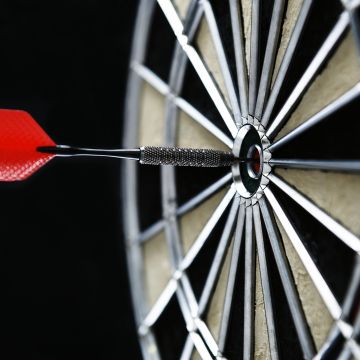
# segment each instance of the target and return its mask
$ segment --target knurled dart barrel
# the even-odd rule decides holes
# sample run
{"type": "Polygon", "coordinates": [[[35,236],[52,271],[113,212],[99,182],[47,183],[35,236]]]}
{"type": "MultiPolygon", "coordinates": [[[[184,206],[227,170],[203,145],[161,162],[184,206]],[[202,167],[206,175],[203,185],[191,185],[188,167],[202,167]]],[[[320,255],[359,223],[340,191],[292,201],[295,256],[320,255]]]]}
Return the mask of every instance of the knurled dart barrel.
{"type": "Polygon", "coordinates": [[[189,149],[165,147],[150,147],[141,147],[140,161],[142,164],[155,165],[191,166],[196,167],[208,167],[231,166],[234,161],[234,157],[232,153],[218,150],[206,149],[189,149]]]}

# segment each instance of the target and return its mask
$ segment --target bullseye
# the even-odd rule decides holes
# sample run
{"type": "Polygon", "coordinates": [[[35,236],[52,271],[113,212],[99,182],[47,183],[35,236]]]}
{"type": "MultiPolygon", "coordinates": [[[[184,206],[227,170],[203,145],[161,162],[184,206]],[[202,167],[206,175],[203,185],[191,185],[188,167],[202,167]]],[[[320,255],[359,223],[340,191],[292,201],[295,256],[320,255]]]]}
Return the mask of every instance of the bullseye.
{"type": "Polygon", "coordinates": [[[247,159],[247,161],[237,163],[232,166],[233,179],[238,192],[242,197],[249,198],[258,191],[260,186],[263,168],[263,152],[261,140],[258,132],[254,126],[249,124],[246,124],[240,128],[234,142],[233,153],[236,158],[247,159]]]}
{"type": "Polygon", "coordinates": [[[248,158],[248,163],[247,165],[249,174],[252,178],[257,179],[261,176],[262,168],[262,162],[261,164],[262,158],[262,152],[261,147],[257,145],[254,145],[250,147],[247,158],[248,158]]]}

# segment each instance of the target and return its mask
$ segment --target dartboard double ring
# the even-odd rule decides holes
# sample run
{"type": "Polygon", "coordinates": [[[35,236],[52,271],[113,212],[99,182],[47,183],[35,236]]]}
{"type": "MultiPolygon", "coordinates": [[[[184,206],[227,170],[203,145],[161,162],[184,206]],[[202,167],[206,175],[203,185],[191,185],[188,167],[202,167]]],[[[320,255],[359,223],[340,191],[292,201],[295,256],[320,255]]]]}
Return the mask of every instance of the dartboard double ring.
{"type": "Polygon", "coordinates": [[[358,1],[286,0],[213,0],[142,0],[139,5],[131,58],[126,103],[124,147],[131,148],[143,145],[191,147],[230,150],[238,157],[250,160],[223,168],[176,168],[169,166],[140,166],[130,161],[124,163],[122,193],[128,265],[134,310],[143,357],[153,359],[225,358],[230,359],[295,359],[360,358],[360,315],[359,311],[360,253],[360,157],[358,116],[360,87],[358,1]]]}

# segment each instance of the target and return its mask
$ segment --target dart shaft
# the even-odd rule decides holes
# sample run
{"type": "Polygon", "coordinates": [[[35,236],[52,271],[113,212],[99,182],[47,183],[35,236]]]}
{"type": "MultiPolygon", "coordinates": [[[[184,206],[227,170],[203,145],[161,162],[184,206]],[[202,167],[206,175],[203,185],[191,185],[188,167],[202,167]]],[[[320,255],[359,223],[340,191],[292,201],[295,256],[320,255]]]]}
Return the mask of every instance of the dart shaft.
{"type": "Polygon", "coordinates": [[[119,158],[136,160],[140,160],[140,149],[99,149],[85,148],[75,147],[64,145],[59,145],[52,147],[39,147],[37,150],[40,152],[45,153],[54,154],[59,157],[70,157],[83,156],[100,157],[119,158]]]}
{"type": "MultiPolygon", "coordinates": [[[[214,167],[231,166],[235,160],[233,153],[218,150],[206,149],[190,149],[170,147],[156,147],[148,146],[137,149],[111,149],[113,150],[81,148],[59,145],[54,147],[39,147],[38,151],[46,153],[50,153],[62,157],[85,156],[106,157],[139,160],[141,164],[154,165],[190,166],[195,167],[214,167]]],[[[236,159],[236,161],[246,161],[244,160],[236,159]]]]}

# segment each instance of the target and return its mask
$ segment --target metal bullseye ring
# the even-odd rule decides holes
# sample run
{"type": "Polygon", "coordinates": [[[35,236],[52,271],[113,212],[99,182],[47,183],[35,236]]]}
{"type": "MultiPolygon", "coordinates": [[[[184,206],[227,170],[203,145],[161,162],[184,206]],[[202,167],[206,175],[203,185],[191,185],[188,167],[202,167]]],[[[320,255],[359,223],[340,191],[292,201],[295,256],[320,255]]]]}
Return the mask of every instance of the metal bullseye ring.
{"type": "Polygon", "coordinates": [[[235,139],[233,149],[233,153],[236,157],[249,159],[249,161],[244,163],[237,163],[232,166],[233,177],[237,191],[242,197],[249,198],[258,191],[261,181],[263,165],[263,150],[261,140],[258,132],[255,127],[249,124],[247,124],[241,127],[235,139]],[[258,159],[253,158],[255,154],[258,154],[258,159]],[[258,167],[254,166],[254,162],[258,162],[258,167]]]}

